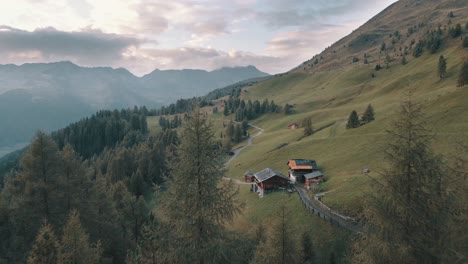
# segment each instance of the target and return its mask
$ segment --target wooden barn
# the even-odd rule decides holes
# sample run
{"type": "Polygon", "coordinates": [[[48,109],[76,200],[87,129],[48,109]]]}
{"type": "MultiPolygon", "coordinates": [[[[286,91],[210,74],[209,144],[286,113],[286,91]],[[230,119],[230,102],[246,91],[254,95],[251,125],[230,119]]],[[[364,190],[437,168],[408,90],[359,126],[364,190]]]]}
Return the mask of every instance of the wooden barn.
{"type": "Polygon", "coordinates": [[[318,167],[316,162],[315,160],[299,159],[290,159],[287,163],[289,170],[288,168],[289,176],[291,182],[296,183],[296,182],[305,183],[305,179],[304,175],[307,174],[311,173],[315,171],[318,171],[318,167]]]}
{"type": "Polygon", "coordinates": [[[299,128],[299,124],[295,123],[290,124],[288,125],[288,129],[298,129],[299,128]]]}
{"type": "Polygon", "coordinates": [[[254,182],[254,173],[250,171],[247,171],[245,174],[245,182],[251,183],[254,182]]]}
{"type": "Polygon", "coordinates": [[[311,173],[306,174],[304,175],[305,181],[305,186],[311,186],[312,184],[321,182],[323,179],[323,175],[321,171],[318,170],[311,173]]]}
{"type": "Polygon", "coordinates": [[[252,186],[254,192],[258,192],[262,196],[267,192],[278,188],[279,187],[286,187],[290,181],[288,177],[279,172],[269,168],[267,168],[254,174],[254,181],[256,184],[252,186]]]}

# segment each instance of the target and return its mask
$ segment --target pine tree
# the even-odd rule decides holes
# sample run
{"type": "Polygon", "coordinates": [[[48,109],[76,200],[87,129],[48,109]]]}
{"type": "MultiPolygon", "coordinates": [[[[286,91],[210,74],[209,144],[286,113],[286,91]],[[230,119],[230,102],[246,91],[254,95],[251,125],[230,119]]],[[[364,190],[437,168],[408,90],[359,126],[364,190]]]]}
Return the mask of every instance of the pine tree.
{"type": "Polygon", "coordinates": [[[442,54],[439,59],[438,68],[438,74],[440,79],[444,79],[447,73],[446,70],[447,66],[445,58],[444,58],[442,54]]]}
{"type": "Polygon", "coordinates": [[[462,87],[468,84],[468,60],[465,60],[460,70],[460,71],[458,79],[458,87],[462,87]]]}
{"type": "Polygon", "coordinates": [[[234,123],[231,121],[230,121],[227,126],[226,129],[226,134],[225,132],[226,137],[230,140],[232,140],[234,136],[234,123]]]}
{"type": "Polygon", "coordinates": [[[42,132],[38,132],[28,150],[21,159],[19,171],[5,187],[4,192],[11,193],[11,199],[10,204],[13,205],[12,220],[21,232],[21,238],[27,246],[32,243],[41,225],[44,220],[56,226],[62,223],[67,214],[66,210],[66,206],[63,199],[64,195],[63,180],[62,181],[63,167],[56,143],[46,134],[42,132]]]}
{"type": "Polygon", "coordinates": [[[406,58],[407,57],[403,56],[401,62],[402,65],[406,65],[408,63],[406,58]]]}
{"type": "Polygon", "coordinates": [[[37,236],[27,261],[28,264],[53,264],[57,263],[58,257],[58,252],[59,244],[57,239],[53,231],[52,226],[48,224],[44,224],[40,229],[37,236]]]}
{"type": "Polygon", "coordinates": [[[96,264],[100,263],[102,251],[99,241],[96,245],[92,245],[89,240],[89,237],[82,226],[79,217],[79,213],[76,211],[72,211],[64,227],[63,234],[60,245],[59,255],[58,259],[59,259],[58,263],[63,264],[73,263],[74,264],[96,264]]]}
{"type": "Polygon", "coordinates": [[[287,210],[283,204],[279,210],[278,217],[271,227],[271,231],[265,243],[262,243],[258,246],[255,254],[254,263],[259,264],[267,264],[300,263],[301,258],[300,253],[298,250],[298,244],[293,233],[292,232],[287,210]]]}
{"type": "Polygon", "coordinates": [[[399,117],[394,123],[393,130],[389,132],[390,140],[385,155],[389,166],[374,183],[365,214],[368,222],[368,232],[359,248],[361,252],[357,253],[355,261],[361,263],[441,263],[449,253],[449,247],[440,245],[450,245],[445,239],[448,235],[447,228],[452,211],[450,204],[457,199],[450,192],[450,175],[438,156],[434,155],[431,150],[429,132],[425,128],[425,118],[419,105],[409,99],[401,104],[399,117]]]}
{"type": "Polygon", "coordinates": [[[220,157],[214,148],[214,138],[211,125],[199,109],[195,109],[192,113],[189,121],[184,124],[180,145],[177,147],[175,159],[170,166],[171,172],[168,190],[162,202],[171,234],[174,238],[171,242],[171,253],[172,262],[179,263],[215,263],[221,260],[223,251],[220,247],[220,243],[224,240],[224,224],[232,219],[240,210],[240,205],[237,200],[237,189],[233,182],[222,182],[222,178],[225,172],[220,157]]]}
{"type": "Polygon", "coordinates": [[[347,123],[346,128],[356,128],[360,126],[360,123],[359,118],[356,111],[353,110],[350,115],[347,123]]]}
{"type": "Polygon", "coordinates": [[[66,212],[69,212],[72,208],[79,209],[84,209],[89,206],[87,206],[87,198],[86,190],[91,187],[91,183],[86,176],[84,168],[80,159],[75,152],[70,144],[66,144],[61,153],[60,153],[63,159],[63,185],[65,208],[66,212]]]}
{"type": "Polygon", "coordinates": [[[374,111],[373,107],[369,104],[364,113],[361,120],[363,123],[367,123],[372,121],[375,120],[374,111]]]}
{"type": "Polygon", "coordinates": [[[315,262],[315,250],[313,246],[312,239],[311,239],[309,234],[307,233],[303,233],[302,236],[302,255],[303,259],[302,263],[306,263],[311,264],[315,262]]]}
{"type": "Polygon", "coordinates": [[[241,141],[242,139],[242,130],[239,124],[236,124],[235,128],[234,129],[233,141],[237,143],[241,141]]]}
{"type": "Polygon", "coordinates": [[[303,134],[304,132],[304,136],[309,136],[313,134],[313,130],[312,121],[311,117],[307,117],[303,119],[302,124],[302,125],[304,129],[303,134]]]}

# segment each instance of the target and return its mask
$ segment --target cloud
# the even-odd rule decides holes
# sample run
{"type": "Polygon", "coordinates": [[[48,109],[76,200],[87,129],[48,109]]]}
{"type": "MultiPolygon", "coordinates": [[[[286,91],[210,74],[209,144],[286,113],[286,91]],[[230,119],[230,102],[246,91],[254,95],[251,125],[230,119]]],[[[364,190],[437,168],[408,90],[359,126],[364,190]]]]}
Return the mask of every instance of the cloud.
{"type": "Polygon", "coordinates": [[[275,29],[286,27],[300,27],[304,28],[314,26],[318,23],[321,24],[342,23],[349,19],[351,13],[373,10],[378,11],[383,7],[395,1],[393,0],[376,1],[362,0],[338,0],[334,1],[322,0],[292,0],[288,1],[272,0],[268,0],[268,8],[257,12],[257,16],[267,27],[275,29]]]}
{"type": "Polygon", "coordinates": [[[0,52],[3,58],[7,57],[9,61],[16,61],[26,60],[30,53],[34,60],[41,59],[44,61],[65,60],[71,60],[77,63],[88,65],[104,64],[119,60],[127,49],[132,46],[138,46],[142,41],[135,37],[113,34],[104,33],[98,30],[87,29],[83,31],[70,32],[60,31],[53,28],[40,28],[33,31],[22,30],[7,26],[0,26],[0,52]]]}
{"type": "Polygon", "coordinates": [[[187,1],[181,0],[177,1],[147,0],[141,2],[135,6],[135,10],[138,15],[140,28],[142,30],[156,33],[160,33],[169,29],[177,29],[184,30],[194,35],[200,36],[224,34],[228,32],[227,28],[229,23],[226,20],[227,13],[224,8],[218,6],[219,3],[207,1],[187,1]]]}

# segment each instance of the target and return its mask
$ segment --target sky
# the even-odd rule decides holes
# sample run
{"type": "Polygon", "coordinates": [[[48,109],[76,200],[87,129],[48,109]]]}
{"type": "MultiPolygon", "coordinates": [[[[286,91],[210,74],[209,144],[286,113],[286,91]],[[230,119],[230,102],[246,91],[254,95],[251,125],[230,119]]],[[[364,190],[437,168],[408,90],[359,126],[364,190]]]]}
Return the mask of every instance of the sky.
{"type": "Polygon", "coordinates": [[[198,69],[211,70],[226,67],[254,65],[260,70],[273,74],[286,71],[309,59],[354,30],[395,1],[391,0],[177,0],[16,0],[12,1],[0,0],[0,64],[17,64],[41,62],[70,61],[76,64],[89,67],[99,66],[124,67],[139,77],[156,69],[198,69]]]}

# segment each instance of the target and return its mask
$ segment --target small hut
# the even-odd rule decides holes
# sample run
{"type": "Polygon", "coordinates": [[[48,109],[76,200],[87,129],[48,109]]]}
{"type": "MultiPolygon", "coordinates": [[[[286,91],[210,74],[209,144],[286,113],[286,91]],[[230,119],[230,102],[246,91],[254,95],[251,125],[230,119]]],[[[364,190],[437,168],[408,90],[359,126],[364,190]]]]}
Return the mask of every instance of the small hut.
{"type": "Polygon", "coordinates": [[[245,174],[245,182],[252,183],[254,182],[254,173],[250,171],[247,171],[245,174]]]}
{"type": "Polygon", "coordinates": [[[314,183],[318,183],[322,181],[323,179],[323,173],[320,171],[318,170],[311,173],[309,173],[304,175],[305,181],[305,186],[310,186],[314,183]]]}

